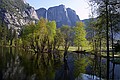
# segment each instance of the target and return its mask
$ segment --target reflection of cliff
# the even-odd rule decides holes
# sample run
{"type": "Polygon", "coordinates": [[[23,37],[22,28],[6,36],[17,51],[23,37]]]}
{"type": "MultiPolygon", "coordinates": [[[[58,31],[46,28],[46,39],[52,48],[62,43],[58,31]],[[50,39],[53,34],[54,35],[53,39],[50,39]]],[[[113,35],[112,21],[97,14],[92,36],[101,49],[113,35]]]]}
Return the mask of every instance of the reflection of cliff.
{"type": "Polygon", "coordinates": [[[43,8],[41,8],[37,10],[36,11],[38,15],[39,18],[44,17],[42,18],[46,18],[51,21],[54,20],[56,21],[57,25],[57,27],[61,27],[63,25],[75,26],[75,24],[77,21],[81,21],[80,20],[78,16],[75,11],[69,8],[66,9],[64,5],[58,5],[60,6],[51,7],[47,10],[43,8]]]}

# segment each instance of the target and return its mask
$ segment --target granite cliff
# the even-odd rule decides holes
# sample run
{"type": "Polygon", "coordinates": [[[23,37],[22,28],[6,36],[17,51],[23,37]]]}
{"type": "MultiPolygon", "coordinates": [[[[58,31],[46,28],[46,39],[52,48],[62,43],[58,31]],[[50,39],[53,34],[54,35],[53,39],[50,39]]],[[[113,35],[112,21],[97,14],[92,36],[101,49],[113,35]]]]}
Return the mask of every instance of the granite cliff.
{"type": "Polygon", "coordinates": [[[58,6],[50,7],[47,11],[45,8],[41,8],[37,10],[36,11],[39,18],[44,17],[42,18],[46,18],[51,21],[54,20],[56,21],[57,27],[61,27],[63,25],[75,26],[76,22],[81,20],[79,18],[75,11],[69,8],[65,8],[65,6],[64,5],[60,5],[58,6]]]}
{"type": "Polygon", "coordinates": [[[7,29],[11,28],[16,29],[20,29],[22,26],[27,24],[31,22],[35,22],[35,21],[39,20],[35,10],[33,7],[29,6],[28,2],[27,4],[25,0],[0,0],[0,24],[3,25],[4,24],[9,28],[7,29]]]}
{"type": "Polygon", "coordinates": [[[47,10],[44,8],[39,8],[41,9],[36,10],[39,20],[41,17],[46,18],[46,16],[47,10]]]}

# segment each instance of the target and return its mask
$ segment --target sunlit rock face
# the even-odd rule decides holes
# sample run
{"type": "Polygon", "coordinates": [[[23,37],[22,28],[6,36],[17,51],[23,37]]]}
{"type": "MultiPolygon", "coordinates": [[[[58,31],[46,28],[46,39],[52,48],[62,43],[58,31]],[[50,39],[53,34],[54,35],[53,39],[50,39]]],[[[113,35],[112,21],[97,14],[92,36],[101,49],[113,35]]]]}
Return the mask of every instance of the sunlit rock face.
{"type": "Polygon", "coordinates": [[[57,6],[51,7],[47,10],[46,10],[42,8],[41,8],[37,10],[37,13],[40,19],[41,17],[46,18],[51,21],[53,20],[56,21],[57,27],[61,27],[63,25],[75,26],[76,22],[81,20],[79,18],[78,16],[77,16],[75,11],[69,8],[66,9],[64,5],[61,5],[57,6]]]}
{"type": "Polygon", "coordinates": [[[0,0],[1,1],[0,6],[1,4],[0,9],[0,24],[5,23],[5,24],[8,28],[9,30],[9,28],[16,29],[21,29],[23,26],[32,22],[34,22],[35,23],[38,19],[39,21],[39,19],[34,8],[30,6],[28,5],[30,4],[25,3],[25,0],[0,0]]]}
{"type": "Polygon", "coordinates": [[[18,27],[22,27],[22,26],[27,24],[31,22],[36,22],[34,21],[38,20],[37,14],[36,13],[34,9],[34,8],[31,7],[30,9],[26,9],[26,10],[22,12],[18,11],[18,13],[14,13],[12,14],[8,12],[10,11],[4,11],[6,12],[2,14],[4,14],[3,18],[6,24],[7,22],[8,26],[8,27],[12,27],[13,28],[18,27]]]}

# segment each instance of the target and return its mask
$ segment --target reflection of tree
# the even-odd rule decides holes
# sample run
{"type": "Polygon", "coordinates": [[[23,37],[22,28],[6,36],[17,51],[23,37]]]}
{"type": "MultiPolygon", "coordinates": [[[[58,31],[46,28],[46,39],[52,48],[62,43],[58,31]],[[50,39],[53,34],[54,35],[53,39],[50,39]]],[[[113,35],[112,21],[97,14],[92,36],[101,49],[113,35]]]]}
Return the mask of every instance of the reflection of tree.
{"type": "Polygon", "coordinates": [[[86,68],[89,62],[88,59],[84,58],[77,58],[79,59],[75,60],[74,65],[75,66],[74,69],[74,77],[77,78],[81,77],[81,73],[85,73],[86,72],[86,68]]]}
{"type": "Polygon", "coordinates": [[[113,63],[112,74],[112,80],[114,80],[114,79],[115,74],[114,76],[115,72],[114,74],[115,67],[115,63],[113,63]]]}
{"type": "Polygon", "coordinates": [[[24,68],[24,71],[26,75],[26,79],[31,79],[31,76],[34,76],[35,79],[40,80],[54,80],[55,76],[55,72],[56,68],[58,68],[59,67],[61,63],[59,59],[58,59],[58,63],[57,60],[57,59],[53,58],[53,55],[49,54],[50,53],[45,53],[39,54],[39,57],[36,56],[38,55],[31,56],[28,54],[23,53],[24,55],[21,56],[21,64],[24,68]]]}
{"type": "Polygon", "coordinates": [[[93,79],[95,75],[96,76],[99,76],[101,80],[101,77],[104,78],[107,76],[106,71],[107,69],[106,64],[107,66],[105,59],[101,59],[101,57],[96,55],[94,55],[94,58],[91,58],[92,62],[89,66],[91,66],[91,73],[89,73],[93,75],[93,79]]]}
{"type": "Polygon", "coordinates": [[[67,59],[64,57],[63,61],[64,59],[64,63],[61,69],[57,71],[59,72],[57,73],[56,74],[55,80],[71,80],[70,75],[71,75],[70,72],[67,59]]]}
{"type": "Polygon", "coordinates": [[[2,79],[9,80],[29,80],[33,79],[38,80],[54,80],[55,76],[55,71],[60,68],[61,64],[61,59],[58,59],[58,56],[57,59],[52,57],[54,56],[53,55],[49,55],[49,53],[46,53],[40,54],[37,60],[37,63],[36,61],[37,55],[33,55],[32,53],[27,53],[21,50],[21,51],[17,50],[17,47],[16,49],[11,47],[12,48],[0,48],[0,80],[4,80],[2,79]],[[19,53],[17,52],[19,51],[19,53]]]}
{"type": "Polygon", "coordinates": [[[69,80],[69,68],[66,58],[64,58],[64,80],[69,80]]]}

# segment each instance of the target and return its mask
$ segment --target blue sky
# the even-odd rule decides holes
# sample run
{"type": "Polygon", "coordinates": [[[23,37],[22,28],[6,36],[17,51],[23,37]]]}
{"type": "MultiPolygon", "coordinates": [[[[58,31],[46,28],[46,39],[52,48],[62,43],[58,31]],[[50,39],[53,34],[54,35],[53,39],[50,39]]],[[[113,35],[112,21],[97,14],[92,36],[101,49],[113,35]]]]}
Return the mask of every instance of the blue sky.
{"type": "Polygon", "coordinates": [[[31,5],[32,6],[36,8],[34,9],[44,8],[48,9],[50,7],[57,6],[61,4],[65,5],[67,9],[68,7],[76,11],[77,15],[79,15],[79,16],[81,20],[89,18],[90,9],[87,2],[89,1],[87,0],[27,0],[25,1],[31,5]]]}

